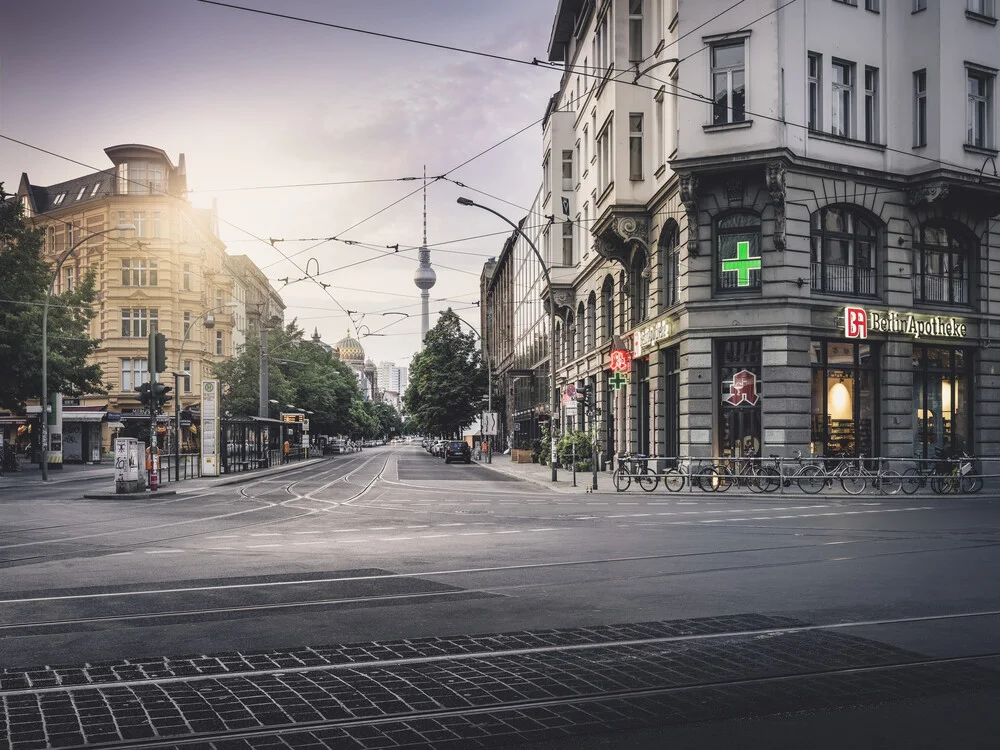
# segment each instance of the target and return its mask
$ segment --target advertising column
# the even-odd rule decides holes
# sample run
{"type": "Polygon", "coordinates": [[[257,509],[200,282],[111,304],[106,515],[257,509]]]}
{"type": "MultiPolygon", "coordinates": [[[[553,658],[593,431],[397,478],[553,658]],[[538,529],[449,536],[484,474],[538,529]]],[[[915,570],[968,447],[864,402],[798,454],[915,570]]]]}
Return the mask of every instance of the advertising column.
{"type": "Polygon", "coordinates": [[[218,380],[203,380],[202,384],[201,405],[201,476],[219,476],[219,453],[218,449],[219,421],[218,380]]]}

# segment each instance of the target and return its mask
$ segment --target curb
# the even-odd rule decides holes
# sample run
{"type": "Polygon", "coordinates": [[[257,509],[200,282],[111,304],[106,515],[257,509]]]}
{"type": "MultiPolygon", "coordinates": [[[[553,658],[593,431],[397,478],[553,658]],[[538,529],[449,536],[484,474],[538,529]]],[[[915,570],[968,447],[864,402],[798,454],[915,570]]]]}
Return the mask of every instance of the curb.
{"type": "Polygon", "coordinates": [[[154,491],[151,490],[137,493],[87,493],[83,495],[83,499],[115,500],[122,499],[144,499],[158,497],[177,495],[176,490],[158,490],[154,491]]]}

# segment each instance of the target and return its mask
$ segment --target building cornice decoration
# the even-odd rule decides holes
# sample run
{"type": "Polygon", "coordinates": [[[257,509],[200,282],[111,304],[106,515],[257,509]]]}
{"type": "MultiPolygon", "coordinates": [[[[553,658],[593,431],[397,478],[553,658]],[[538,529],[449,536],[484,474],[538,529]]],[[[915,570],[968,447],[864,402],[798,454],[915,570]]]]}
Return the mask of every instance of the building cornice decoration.
{"type": "Polygon", "coordinates": [[[766,165],[766,181],[768,192],[774,207],[774,224],[773,241],[775,250],[785,250],[787,245],[786,224],[786,207],[785,203],[786,189],[786,167],[780,162],[771,162],[766,165]]]}
{"type": "Polygon", "coordinates": [[[935,182],[922,185],[908,190],[908,199],[911,206],[916,206],[922,204],[930,204],[941,201],[947,197],[949,193],[949,184],[942,182],[935,182]]]}
{"type": "MultiPolygon", "coordinates": [[[[571,286],[566,286],[552,283],[552,300],[555,304],[555,315],[565,321],[568,315],[574,311],[575,295],[571,286]]],[[[550,301],[546,293],[544,302],[546,313],[549,309],[550,301]]]]}
{"type": "Polygon", "coordinates": [[[687,242],[688,254],[695,257],[699,255],[699,240],[697,195],[698,179],[696,175],[689,173],[679,176],[680,194],[680,200],[686,212],[688,237],[687,242]]]}
{"type": "Polygon", "coordinates": [[[593,247],[596,253],[606,260],[618,262],[627,272],[630,267],[631,260],[636,250],[641,248],[646,254],[647,266],[651,265],[648,239],[651,222],[647,215],[631,215],[615,216],[610,225],[600,236],[596,237],[593,247]]]}

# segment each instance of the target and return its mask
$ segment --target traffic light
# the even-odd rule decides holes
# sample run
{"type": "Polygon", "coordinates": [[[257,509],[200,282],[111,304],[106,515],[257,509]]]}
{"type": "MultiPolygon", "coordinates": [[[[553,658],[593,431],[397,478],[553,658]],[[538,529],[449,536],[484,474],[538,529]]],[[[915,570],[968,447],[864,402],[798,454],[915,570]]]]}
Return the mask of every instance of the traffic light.
{"type": "Polygon", "coordinates": [[[166,343],[167,339],[164,333],[156,332],[155,335],[154,348],[155,372],[159,373],[165,371],[167,367],[166,354],[166,343]]]}
{"type": "Polygon", "coordinates": [[[165,405],[169,398],[168,394],[172,391],[172,387],[158,382],[153,384],[152,398],[157,408],[161,408],[165,405]]]}
{"type": "Polygon", "coordinates": [[[579,385],[576,390],[576,399],[586,406],[590,404],[590,387],[587,385],[579,385]]]}
{"type": "Polygon", "coordinates": [[[147,382],[141,384],[136,390],[139,394],[140,403],[145,406],[151,406],[151,393],[150,384],[147,382]]]}

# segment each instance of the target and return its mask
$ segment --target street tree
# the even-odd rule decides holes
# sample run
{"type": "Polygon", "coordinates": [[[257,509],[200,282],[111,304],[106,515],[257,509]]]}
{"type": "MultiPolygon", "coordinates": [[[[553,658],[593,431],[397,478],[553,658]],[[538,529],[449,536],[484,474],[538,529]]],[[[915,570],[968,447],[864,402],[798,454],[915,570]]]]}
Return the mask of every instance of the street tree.
{"type": "MultiPolygon", "coordinates": [[[[301,410],[314,412],[309,416],[311,432],[315,434],[350,434],[356,430],[354,403],[360,403],[361,395],[354,372],[349,366],[334,357],[317,343],[304,339],[303,332],[294,321],[268,333],[268,399],[279,402],[271,416],[287,410],[286,404],[293,404],[301,410]]],[[[215,365],[214,374],[223,384],[222,408],[234,416],[258,415],[259,399],[260,347],[258,340],[251,338],[238,355],[215,365]]]]}
{"type": "MultiPolygon", "coordinates": [[[[44,253],[43,230],[32,228],[24,218],[20,204],[5,199],[0,182],[0,299],[5,300],[0,306],[0,408],[22,408],[28,399],[41,397],[42,329],[43,304],[52,279],[52,268],[44,253]]],[[[96,285],[93,270],[87,270],[73,290],[51,297],[47,330],[48,362],[48,391],[73,396],[107,393],[100,365],[87,361],[101,343],[89,336],[89,325],[95,314],[96,285]]]]}
{"type": "Polygon", "coordinates": [[[423,350],[414,356],[410,370],[410,380],[404,398],[407,414],[425,434],[456,436],[476,418],[484,404],[487,387],[487,375],[475,334],[462,332],[459,318],[449,308],[425,337],[423,350]]]}

